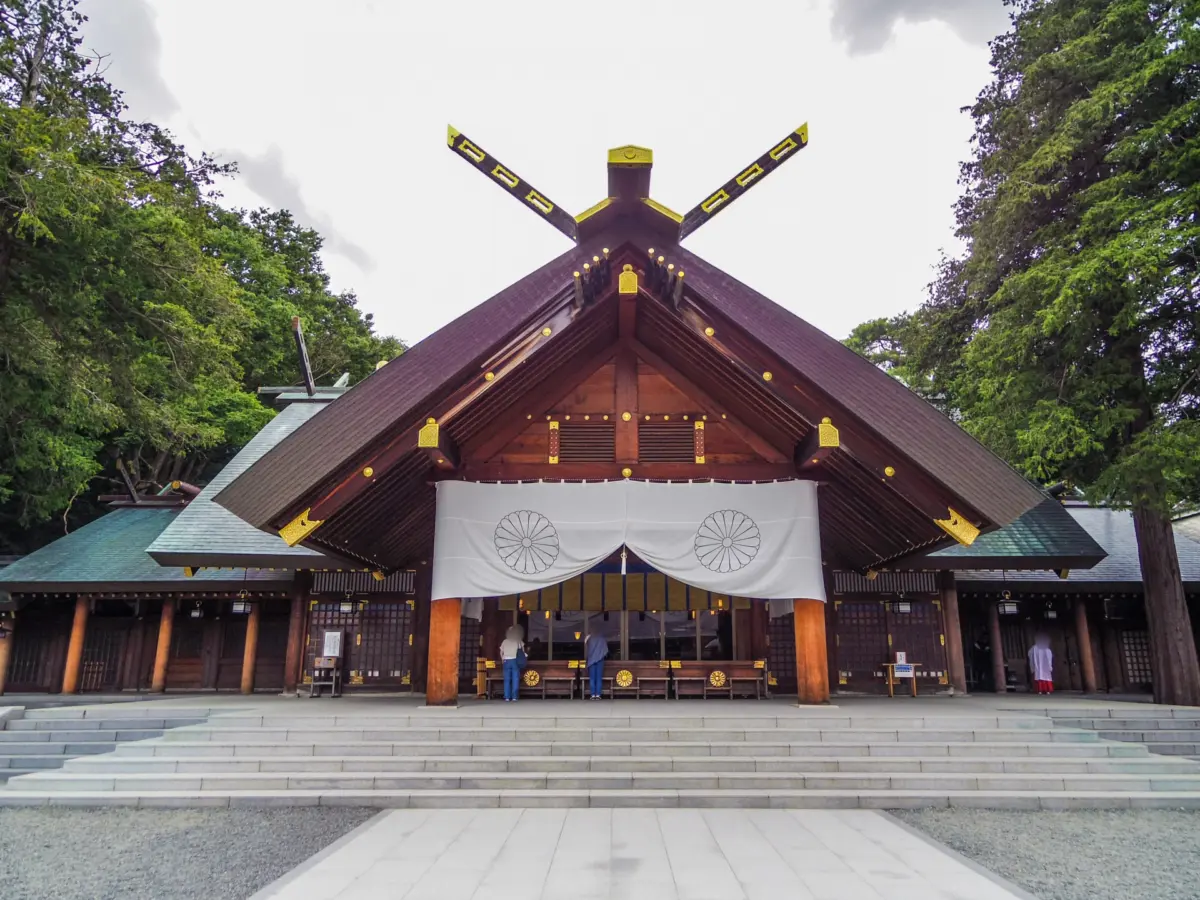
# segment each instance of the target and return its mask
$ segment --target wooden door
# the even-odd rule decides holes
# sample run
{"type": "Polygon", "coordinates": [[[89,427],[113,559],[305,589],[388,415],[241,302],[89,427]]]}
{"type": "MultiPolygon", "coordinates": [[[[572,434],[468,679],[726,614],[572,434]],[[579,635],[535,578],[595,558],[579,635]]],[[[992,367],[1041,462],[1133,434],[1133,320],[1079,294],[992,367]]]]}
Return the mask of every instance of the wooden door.
{"type": "Polygon", "coordinates": [[[72,620],[71,611],[65,606],[57,604],[48,606],[28,607],[17,612],[10,659],[6,689],[9,693],[30,692],[58,692],[61,688],[67,647],[72,620]]]}
{"type": "Polygon", "coordinates": [[[80,677],[80,691],[85,692],[113,692],[120,689],[122,664],[136,620],[131,617],[112,618],[93,616],[88,621],[85,635],[80,677]]]}
{"type": "Polygon", "coordinates": [[[940,600],[932,598],[915,598],[911,599],[890,599],[883,606],[886,614],[889,639],[889,662],[897,651],[905,652],[909,662],[918,664],[918,689],[934,690],[948,683],[941,604],[940,600]]]}
{"type": "MultiPolygon", "coordinates": [[[[405,600],[372,601],[362,609],[356,630],[351,638],[349,657],[351,670],[357,683],[363,686],[394,690],[411,689],[412,671],[413,612],[405,600]]],[[[474,673],[474,654],[471,655],[471,666],[474,673]]]]}
{"type": "Polygon", "coordinates": [[[774,679],[771,689],[773,693],[787,695],[797,693],[794,613],[769,619],[767,626],[767,654],[769,678],[774,679]]]}
{"type": "Polygon", "coordinates": [[[221,635],[217,669],[216,686],[218,690],[236,691],[240,689],[242,668],[243,664],[248,614],[226,614],[220,621],[221,635]]]}
{"type": "Polygon", "coordinates": [[[166,676],[166,685],[167,689],[190,690],[198,690],[205,686],[205,654],[206,620],[189,617],[188,610],[184,609],[177,613],[172,629],[171,644],[166,676]]]}
{"type": "Polygon", "coordinates": [[[846,597],[834,601],[834,619],[836,623],[836,643],[838,682],[840,688],[851,691],[878,692],[886,689],[882,665],[889,659],[888,636],[888,625],[884,602],[877,598],[862,598],[846,597]]]}

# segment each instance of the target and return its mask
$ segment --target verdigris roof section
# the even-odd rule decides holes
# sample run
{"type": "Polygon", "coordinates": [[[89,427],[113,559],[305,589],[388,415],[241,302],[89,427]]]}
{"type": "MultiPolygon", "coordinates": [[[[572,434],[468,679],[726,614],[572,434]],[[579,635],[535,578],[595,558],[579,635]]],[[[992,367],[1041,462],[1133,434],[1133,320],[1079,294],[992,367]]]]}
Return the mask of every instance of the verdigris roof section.
{"type": "Polygon", "coordinates": [[[130,507],[115,510],[0,570],[0,590],[16,593],[28,592],[65,593],[160,589],[177,591],[200,590],[261,590],[284,589],[291,583],[291,572],[216,570],[204,570],[188,578],[181,568],[159,566],[145,550],[182,512],[176,509],[130,507]]]}
{"type": "MultiPolygon", "coordinates": [[[[1090,585],[1125,585],[1140,589],[1142,578],[1132,515],[1129,511],[1069,505],[1063,511],[1086,532],[1108,555],[1088,570],[1071,569],[1066,579],[1060,579],[1056,573],[1047,571],[1020,571],[996,566],[958,572],[959,582],[980,583],[1038,583],[1042,586],[1077,589],[1090,585]]],[[[1200,589],[1200,544],[1176,529],[1175,540],[1183,581],[1192,589],[1200,589]]],[[[1008,529],[1001,529],[996,536],[1008,529]]]]}
{"type": "Polygon", "coordinates": [[[323,409],[323,402],[292,403],[280,411],[212,480],[181,512],[178,516],[148,548],[149,554],[162,565],[185,566],[245,566],[291,568],[336,567],[330,559],[319,552],[300,546],[290,547],[276,534],[260,531],[213,501],[213,497],[288,435],[323,409]]]}
{"type": "Polygon", "coordinates": [[[1090,569],[1104,558],[1106,549],[1058,500],[1048,497],[1044,501],[1007,526],[979,536],[970,546],[955,545],[929,554],[928,560],[957,569],[972,568],[989,569],[1013,568],[1046,570],[1067,568],[1090,569]]]}

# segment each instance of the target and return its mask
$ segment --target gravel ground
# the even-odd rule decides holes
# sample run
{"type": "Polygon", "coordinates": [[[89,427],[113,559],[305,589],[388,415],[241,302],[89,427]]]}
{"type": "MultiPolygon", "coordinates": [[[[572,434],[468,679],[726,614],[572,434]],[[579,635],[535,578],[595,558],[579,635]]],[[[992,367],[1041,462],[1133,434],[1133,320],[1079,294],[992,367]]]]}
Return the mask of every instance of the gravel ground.
{"type": "Polygon", "coordinates": [[[1038,812],[932,809],[915,811],[895,811],[893,815],[1044,900],[1195,900],[1200,897],[1200,812],[1161,810],[1038,812]]]}
{"type": "Polygon", "coordinates": [[[243,900],[366,820],[378,811],[345,808],[218,809],[200,810],[42,809],[0,809],[0,899],[14,900],[243,900]]]}

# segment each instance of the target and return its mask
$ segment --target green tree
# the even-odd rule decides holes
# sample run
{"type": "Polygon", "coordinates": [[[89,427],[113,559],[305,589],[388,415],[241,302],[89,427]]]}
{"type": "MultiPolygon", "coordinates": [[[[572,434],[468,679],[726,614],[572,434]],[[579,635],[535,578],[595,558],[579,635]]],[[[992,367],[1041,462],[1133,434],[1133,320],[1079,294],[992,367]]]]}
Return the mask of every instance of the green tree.
{"type": "Polygon", "coordinates": [[[298,375],[289,327],[293,314],[305,321],[319,373],[366,376],[376,363],[403,350],[399,342],[374,336],[371,319],[357,311],[353,294],[333,295],[319,258],[320,238],[281,212],[230,213],[215,204],[211,179],[233,168],[191,156],[155,124],[127,121],[121,99],[79,50],[77,0],[0,0],[0,547],[21,552],[49,537],[38,526],[61,514],[64,524],[97,514],[94,497],[118,483],[113,462],[122,457],[146,486],[199,475],[208,459],[223,457],[249,439],[272,415],[253,393],[263,383],[296,383],[298,375]]]}
{"type": "Polygon", "coordinates": [[[1016,27],[992,43],[993,80],[970,110],[975,122],[974,157],[963,168],[964,193],[957,206],[958,233],[969,243],[967,255],[944,265],[927,304],[916,314],[909,363],[948,393],[966,427],[1036,480],[1062,480],[1086,488],[1095,499],[1131,506],[1138,540],[1155,672],[1155,697],[1160,702],[1200,704],[1200,677],[1169,516],[1180,503],[1200,498],[1200,304],[1197,299],[1200,237],[1200,1],[1187,0],[1011,0],[1016,27]]]}

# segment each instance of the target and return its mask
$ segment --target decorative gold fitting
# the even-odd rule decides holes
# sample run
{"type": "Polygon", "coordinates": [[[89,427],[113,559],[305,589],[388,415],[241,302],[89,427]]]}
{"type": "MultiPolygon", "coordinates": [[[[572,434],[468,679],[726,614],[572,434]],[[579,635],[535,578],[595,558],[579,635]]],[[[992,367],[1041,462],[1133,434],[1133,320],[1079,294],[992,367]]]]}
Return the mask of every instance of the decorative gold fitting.
{"type": "Polygon", "coordinates": [[[278,532],[288,546],[294,546],[314,531],[322,524],[323,520],[311,520],[309,516],[311,508],[305,510],[290,523],[278,532]]]}
{"type": "Polygon", "coordinates": [[[553,420],[549,422],[549,428],[551,431],[555,431],[559,430],[560,423],[553,420]]]}
{"type": "Polygon", "coordinates": [[[578,281],[581,277],[581,274],[578,270],[573,273],[573,278],[578,281]]]}
{"type": "Polygon", "coordinates": [[[964,546],[970,546],[980,534],[979,529],[953,508],[948,508],[948,518],[943,520],[935,519],[934,522],[950,536],[964,546]]]}
{"type": "Polygon", "coordinates": [[[705,426],[704,421],[700,420],[696,420],[694,423],[694,429],[698,431],[703,430],[705,426]]]}
{"type": "Polygon", "coordinates": [[[715,329],[710,326],[704,329],[704,334],[708,337],[713,337],[715,334],[715,329]]]}
{"type": "Polygon", "coordinates": [[[374,580],[378,582],[384,581],[386,577],[383,572],[378,570],[375,570],[371,573],[374,580]]]}
{"type": "Polygon", "coordinates": [[[1069,578],[1070,570],[1063,568],[1065,569],[1056,570],[1056,573],[1059,579],[1065,580],[1069,578]]]}
{"type": "Polygon", "coordinates": [[[604,421],[608,421],[609,417],[610,416],[606,414],[602,417],[604,421]]]}
{"type": "Polygon", "coordinates": [[[633,270],[632,265],[627,263],[623,266],[623,270],[619,276],[619,295],[636,295],[638,292],[638,282],[637,273],[633,270]]]}
{"type": "Polygon", "coordinates": [[[606,260],[608,257],[610,252],[609,248],[602,248],[602,254],[605,258],[606,260]]]}
{"type": "Polygon", "coordinates": [[[543,328],[541,334],[545,337],[549,337],[552,333],[552,329],[548,326],[543,328]]]}
{"type": "Polygon", "coordinates": [[[829,418],[824,418],[818,427],[818,445],[822,448],[836,448],[840,447],[840,438],[838,429],[830,423],[829,418]]]}
{"type": "Polygon", "coordinates": [[[183,572],[185,577],[190,578],[194,577],[197,572],[200,571],[200,567],[183,567],[183,572]]]}
{"type": "Polygon", "coordinates": [[[873,581],[877,579],[879,573],[873,569],[868,569],[864,577],[869,581],[873,581]]]}
{"type": "Polygon", "coordinates": [[[695,463],[699,465],[705,464],[705,456],[701,455],[695,457],[695,463]]]}
{"type": "Polygon", "coordinates": [[[773,374],[769,371],[765,371],[762,375],[763,380],[769,382],[773,379],[773,374]]]}
{"type": "Polygon", "coordinates": [[[592,261],[593,263],[598,264],[600,263],[600,257],[598,256],[593,256],[592,261]]]}
{"type": "Polygon", "coordinates": [[[889,465],[885,467],[884,471],[885,477],[894,477],[895,473],[895,468],[889,465]]]}
{"type": "Polygon", "coordinates": [[[484,376],[485,381],[490,382],[495,379],[495,374],[492,372],[487,372],[484,376]]]}
{"type": "Polygon", "coordinates": [[[419,430],[417,448],[436,448],[439,444],[439,427],[435,418],[428,418],[426,424],[419,430]]]}
{"type": "Polygon", "coordinates": [[[670,417],[669,415],[664,415],[663,417],[664,421],[668,421],[670,417]]]}
{"type": "Polygon", "coordinates": [[[621,470],[621,475],[625,478],[629,478],[632,474],[632,469],[626,467],[621,470]]]}
{"type": "Polygon", "coordinates": [[[559,456],[548,456],[548,464],[559,464],[559,456]]]}
{"type": "Polygon", "coordinates": [[[659,265],[663,264],[665,260],[664,256],[661,255],[657,257],[656,261],[659,265]]]}
{"type": "Polygon", "coordinates": [[[564,420],[566,421],[570,421],[571,417],[569,414],[564,416],[564,420]]]}
{"type": "Polygon", "coordinates": [[[623,412],[621,416],[622,420],[627,422],[632,419],[632,414],[629,411],[623,412]]]}
{"type": "Polygon", "coordinates": [[[591,269],[590,263],[584,263],[583,268],[585,273],[590,273],[590,269],[591,269]]]}
{"type": "Polygon", "coordinates": [[[374,469],[370,466],[366,466],[362,471],[362,475],[367,478],[371,478],[374,474],[374,469]]]}

